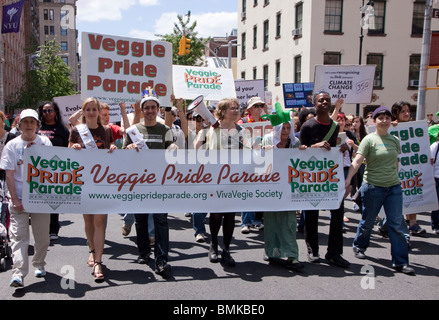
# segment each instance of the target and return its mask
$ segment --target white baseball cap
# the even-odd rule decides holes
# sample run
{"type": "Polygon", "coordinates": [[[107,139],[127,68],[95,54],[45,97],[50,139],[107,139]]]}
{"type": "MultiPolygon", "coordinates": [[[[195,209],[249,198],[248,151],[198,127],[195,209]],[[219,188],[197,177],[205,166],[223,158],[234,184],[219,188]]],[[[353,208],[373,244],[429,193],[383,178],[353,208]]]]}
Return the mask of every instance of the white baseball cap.
{"type": "Polygon", "coordinates": [[[24,118],[28,117],[32,117],[33,118],[39,122],[40,121],[38,115],[38,114],[35,110],[31,109],[25,109],[20,113],[19,122],[21,122],[24,118]]]}

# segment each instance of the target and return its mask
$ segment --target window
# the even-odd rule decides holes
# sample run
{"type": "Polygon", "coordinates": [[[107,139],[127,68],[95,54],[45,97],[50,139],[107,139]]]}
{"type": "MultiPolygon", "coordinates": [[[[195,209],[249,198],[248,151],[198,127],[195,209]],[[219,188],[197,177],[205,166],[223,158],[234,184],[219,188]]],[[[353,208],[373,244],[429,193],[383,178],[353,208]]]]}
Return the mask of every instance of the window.
{"type": "Polygon", "coordinates": [[[68,42],[66,41],[61,41],[61,49],[64,51],[68,51],[68,42]]]}
{"type": "Polygon", "coordinates": [[[254,3],[253,5],[255,8],[258,4],[258,0],[254,0],[254,3]]]}
{"type": "Polygon", "coordinates": [[[242,33],[241,38],[241,59],[245,59],[246,57],[246,33],[242,33]]]}
{"type": "Polygon", "coordinates": [[[368,29],[368,35],[381,35],[385,33],[385,23],[386,5],[386,1],[374,1],[374,6],[375,24],[375,28],[373,29],[368,29]]]}
{"type": "Polygon", "coordinates": [[[268,50],[269,34],[269,22],[270,21],[266,20],[263,25],[263,51],[268,50]]]}
{"type": "Polygon", "coordinates": [[[48,16],[48,10],[46,9],[45,8],[43,12],[44,18],[44,20],[48,20],[49,19],[48,16]]]}
{"type": "Polygon", "coordinates": [[[61,22],[62,20],[66,20],[67,19],[68,11],[64,10],[61,10],[60,14],[60,18],[61,22]]]}
{"type": "Polygon", "coordinates": [[[326,65],[340,65],[341,63],[341,53],[337,52],[325,52],[324,55],[323,64],[326,65]]]}
{"type": "Polygon", "coordinates": [[[381,54],[369,54],[367,57],[367,64],[370,65],[375,65],[376,67],[374,81],[374,88],[382,88],[383,86],[383,55],[381,54]]]}
{"type": "Polygon", "coordinates": [[[303,3],[301,2],[297,4],[296,3],[295,12],[295,28],[297,29],[302,28],[303,14],[303,3]]]}
{"type": "Polygon", "coordinates": [[[257,26],[254,26],[253,29],[253,49],[257,48],[257,26]]]}
{"type": "Polygon", "coordinates": [[[244,71],[242,72],[241,73],[241,79],[245,80],[246,74],[246,72],[244,71]]]}
{"type": "Polygon", "coordinates": [[[275,85],[278,86],[280,85],[280,75],[281,65],[280,60],[276,60],[275,65],[275,85]]]}
{"type": "Polygon", "coordinates": [[[328,33],[342,33],[342,26],[343,0],[326,0],[325,9],[325,22],[324,31],[328,33]]]}
{"type": "Polygon", "coordinates": [[[411,88],[417,88],[419,85],[420,65],[421,59],[421,55],[419,54],[414,54],[410,56],[409,73],[409,80],[408,87],[411,88]]]}
{"type": "Polygon", "coordinates": [[[66,27],[62,27],[61,25],[60,29],[61,35],[67,35],[67,28],[66,27]]]}
{"type": "Polygon", "coordinates": [[[62,59],[66,64],[67,66],[68,64],[68,57],[61,57],[62,59]]]}
{"type": "Polygon", "coordinates": [[[281,36],[281,14],[279,11],[276,15],[276,38],[280,38],[281,36]]]}
{"type": "Polygon", "coordinates": [[[264,65],[263,68],[263,73],[264,87],[265,92],[268,88],[268,65],[264,65]]]}
{"type": "Polygon", "coordinates": [[[412,26],[412,30],[411,34],[416,36],[423,35],[424,16],[426,4],[425,0],[424,1],[420,0],[416,0],[414,3],[413,11],[412,26]]]}
{"type": "Polygon", "coordinates": [[[54,26],[50,26],[49,29],[50,30],[49,33],[51,35],[55,35],[54,26]]]}
{"type": "Polygon", "coordinates": [[[242,21],[246,19],[246,0],[242,0],[242,8],[241,19],[242,21]]]}
{"type": "Polygon", "coordinates": [[[49,35],[49,28],[46,24],[46,26],[44,26],[44,33],[45,35],[49,35]]]}
{"type": "Polygon", "coordinates": [[[255,66],[253,69],[253,80],[257,80],[257,69],[255,66]]]}
{"type": "Polygon", "coordinates": [[[51,9],[49,11],[49,20],[54,20],[54,11],[55,10],[51,9]]]}
{"type": "Polygon", "coordinates": [[[265,6],[269,5],[270,1],[268,0],[264,0],[264,6],[265,6]]]}
{"type": "Polygon", "coordinates": [[[295,67],[294,74],[294,82],[297,83],[301,83],[301,56],[296,56],[294,59],[294,69],[295,67]]]}

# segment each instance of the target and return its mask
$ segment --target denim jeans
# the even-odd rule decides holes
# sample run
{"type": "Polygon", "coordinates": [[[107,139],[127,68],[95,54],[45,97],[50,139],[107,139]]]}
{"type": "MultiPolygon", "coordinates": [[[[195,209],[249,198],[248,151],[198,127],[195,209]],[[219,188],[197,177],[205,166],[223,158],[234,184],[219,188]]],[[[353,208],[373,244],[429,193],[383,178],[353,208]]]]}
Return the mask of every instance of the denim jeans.
{"type": "MultiPolygon", "coordinates": [[[[155,243],[154,250],[156,265],[160,263],[167,263],[168,259],[169,243],[169,230],[167,218],[167,214],[151,214],[153,218],[155,233],[155,243]]],[[[140,255],[146,255],[151,252],[149,236],[148,235],[148,222],[150,214],[135,214],[136,225],[137,243],[138,250],[140,255]]]]}
{"type": "Polygon", "coordinates": [[[371,234],[375,220],[382,206],[384,206],[391,246],[392,265],[395,267],[409,264],[408,257],[408,245],[404,233],[403,223],[404,218],[402,213],[403,201],[402,189],[400,185],[396,185],[389,187],[380,187],[365,183],[363,183],[361,188],[362,202],[362,215],[354,241],[353,246],[364,252],[369,247],[371,234]]]}
{"type": "MultiPolygon", "coordinates": [[[[124,224],[131,226],[134,224],[135,220],[135,214],[128,213],[123,215],[124,224]]],[[[148,232],[150,237],[154,237],[154,223],[152,214],[147,214],[149,218],[148,223],[148,232]]]]}
{"type": "Polygon", "coordinates": [[[193,225],[193,227],[195,231],[195,236],[201,233],[206,233],[205,224],[205,219],[207,215],[207,213],[192,213],[193,225]]]}
{"type": "MultiPolygon", "coordinates": [[[[439,210],[435,210],[431,212],[431,225],[433,230],[438,229],[439,229],[439,210]]],[[[439,178],[435,178],[436,186],[436,192],[439,202],[439,178]]]]}
{"type": "Polygon", "coordinates": [[[251,226],[261,224],[262,222],[256,219],[254,212],[241,212],[241,214],[242,222],[241,227],[246,226],[251,226]]]}

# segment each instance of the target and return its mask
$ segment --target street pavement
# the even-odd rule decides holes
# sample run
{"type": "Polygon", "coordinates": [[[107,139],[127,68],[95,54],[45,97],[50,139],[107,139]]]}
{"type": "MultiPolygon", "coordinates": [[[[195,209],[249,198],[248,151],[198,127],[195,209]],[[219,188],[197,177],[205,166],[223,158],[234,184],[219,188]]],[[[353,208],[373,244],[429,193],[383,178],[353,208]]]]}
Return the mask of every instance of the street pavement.
{"type": "MultiPolygon", "coordinates": [[[[134,226],[129,237],[122,237],[121,230],[123,222],[120,215],[109,215],[103,260],[106,280],[102,283],[95,283],[91,274],[91,268],[87,266],[88,248],[83,227],[82,215],[66,214],[60,216],[61,225],[60,238],[51,242],[46,261],[47,276],[43,279],[34,277],[32,266],[29,275],[24,279],[25,289],[10,288],[11,266],[9,262],[6,271],[0,273],[0,301],[9,300],[157,300],[183,301],[212,300],[232,303],[238,300],[245,300],[249,303],[260,304],[270,300],[354,300],[374,299],[378,300],[423,299],[434,300],[439,298],[439,272],[438,268],[439,236],[431,232],[429,212],[418,214],[419,223],[428,230],[424,237],[411,237],[410,263],[416,269],[416,276],[410,276],[394,271],[391,266],[389,240],[381,237],[375,230],[372,235],[370,248],[366,253],[368,257],[365,261],[356,259],[353,254],[352,245],[360,215],[352,210],[352,201],[346,200],[347,231],[344,235],[344,257],[352,264],[346,269],[330,265],[323,258],[321,264],[312,264],[307,261],[306,247],[302,233],[297,233],[301,259],[305,267],[299,271],[290,271],[279,265],[269,265],[263,258],[264,249],[263,232],[252,229],[250,234],[245,235],[240,232],[240,216],[236,215],[236,226],[231,248],[232,255],[236,261],[236,267],[225,267],[219,263],[209,263],[207,255],[209,243],[196,243],[190,219],[182,214],[169,214],[170,236],[169,262],[172,266],[173,279],[164,279],[155,273],[151,266],[136,264],[137,252],[134,226]]],[[[329,226],[329,211],[320,211],[319,233],[320,237],[320,257],[325,258],[329,226]]],[[[34,248],[30,247],[31,255],[34,248]]]]}

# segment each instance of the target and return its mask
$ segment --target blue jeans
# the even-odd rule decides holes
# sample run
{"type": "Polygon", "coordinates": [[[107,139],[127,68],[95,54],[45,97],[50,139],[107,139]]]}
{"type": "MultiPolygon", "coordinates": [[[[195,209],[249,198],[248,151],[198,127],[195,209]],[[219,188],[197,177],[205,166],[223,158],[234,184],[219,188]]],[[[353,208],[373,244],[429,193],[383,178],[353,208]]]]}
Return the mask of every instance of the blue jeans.
{"type": "Polygon", "coordinates": [[[206,233],[205,224],[205,219],[207,215],[207,213],[192,213],[193,225],[193,227],[195,231],[195,236],[201,233],[206,233]]]}
{"type": "MultiPolygon", "coordinates": [[[[438,229],[439,229],[439,210],[435,210],[431,212],[431,225],[433,230],[438,229]]],[[[439,201],[439,178],[435,178],[436,186],[436,191],[438,199],[439,201]]]]}
{"type": "Polygon", "coordinates": [[[241,214],[242,222],[241,227],[246,226],[251,226],[261,224],[262,222],[258,220],[256,220],[254,212],[241,212],[241,214]]]}
{"type": "Polygon", "coordinates": [[[395,267],[409,264],[408,257],[408,245],[404,233],[403,223],[404,218],[402,212],[403,200],[402,189],[400,185],[396,185],[391,187],[380,187],[365,183],[363,183],[361,188],[362,202],[363,207],[362,215],[354,241],[353,246],[364,252],[369,247],[371,232],[373,228],[375,220],[382,206],[384,206],[386,216],[391,247],[392,265],[395,267]]]}
{"type": "MultiPolygon", "coordinates": [[[[124,224],[131,226],[134,224],[135,220],[135,214],[127,213],[128,214],[124,214],[123,218],[124,222],[124,224]]],[[[154,237],[154,223],[152,214],[148,214],[149,219],[148,222],[148,232],[150,237],[154,237]]]]}

